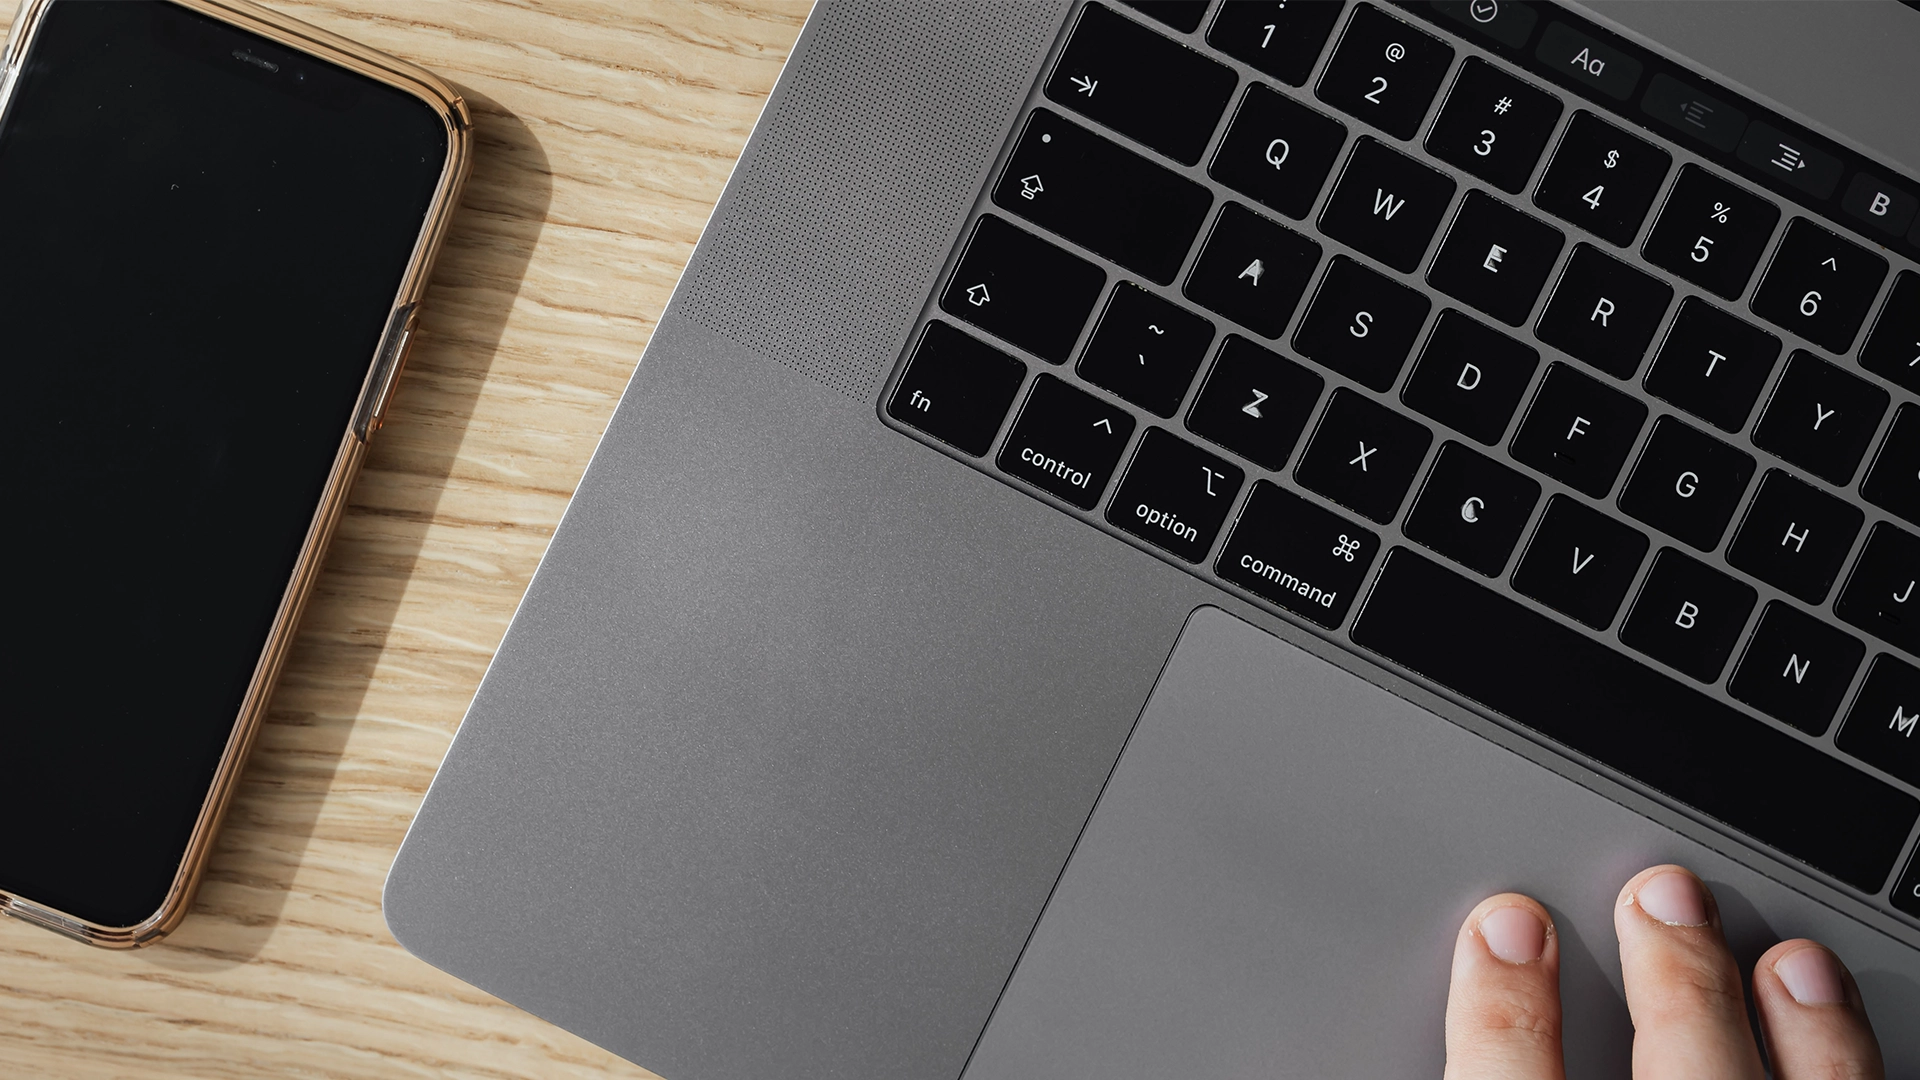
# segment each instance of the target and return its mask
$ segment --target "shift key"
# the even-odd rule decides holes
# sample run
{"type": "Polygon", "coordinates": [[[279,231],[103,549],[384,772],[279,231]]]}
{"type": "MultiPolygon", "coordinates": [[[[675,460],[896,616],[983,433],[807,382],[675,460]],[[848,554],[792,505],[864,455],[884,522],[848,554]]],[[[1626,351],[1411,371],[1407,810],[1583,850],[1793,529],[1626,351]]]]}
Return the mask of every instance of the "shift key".
{"type": "Polygon", "coordinates": [[[1225,579],[1290,612],[1329,629],[1337,627],[1347,613],[1380,545],[1376,535],[1265,480],[1257,482],[1218,562],[1217,571],[1225,579]]]}

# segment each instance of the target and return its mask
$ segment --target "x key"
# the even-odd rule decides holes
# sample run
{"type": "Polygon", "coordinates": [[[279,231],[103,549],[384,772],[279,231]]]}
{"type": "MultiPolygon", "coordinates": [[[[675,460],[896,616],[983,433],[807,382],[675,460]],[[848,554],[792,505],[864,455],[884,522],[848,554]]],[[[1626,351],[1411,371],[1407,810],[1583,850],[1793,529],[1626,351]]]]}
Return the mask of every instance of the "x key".
{"type": "Polygon", "coordinates": [[[1426,428],[1375,403],[1353,391],[1344,388],[1334,393],[1296,473],[1297,480],[1304,486],[1383,524],[1393,519],[1433,438],[1426,428]]]}

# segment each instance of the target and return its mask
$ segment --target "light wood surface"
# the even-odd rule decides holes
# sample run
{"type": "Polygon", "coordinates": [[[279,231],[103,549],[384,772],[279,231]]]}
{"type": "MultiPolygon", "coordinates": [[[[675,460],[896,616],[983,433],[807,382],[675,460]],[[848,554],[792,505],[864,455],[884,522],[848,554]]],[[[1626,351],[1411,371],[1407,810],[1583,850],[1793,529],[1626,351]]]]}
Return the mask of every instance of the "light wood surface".
{"type": "Polygon", "coordinates": [[[379,911],[387,868],[803,22],[807,5],[783,0],[664,3],[573,0],[266,0],[272,7],[434,70],[464,91],[477,121],[476,166],[430,291],[422,330],[385,430],[375,439],[191,915],[163,945],[130,953],[98,950],[0,918],[0,1077],[620,1077],[652,1075],[414,959],[390,938],[379,911]]]}

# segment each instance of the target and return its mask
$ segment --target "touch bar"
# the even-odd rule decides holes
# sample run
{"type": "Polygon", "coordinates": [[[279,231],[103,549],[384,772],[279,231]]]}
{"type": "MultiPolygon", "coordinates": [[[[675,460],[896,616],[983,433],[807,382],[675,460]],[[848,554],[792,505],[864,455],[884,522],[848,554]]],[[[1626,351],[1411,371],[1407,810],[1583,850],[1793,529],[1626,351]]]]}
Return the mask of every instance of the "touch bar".
{"type": "Polygon", "coordinates": [[[1807,745],[1406,549],[1393,550],[1351,631],[1356,643],[1869,894],[1880,891],[1920,811],[1920,801],[1807,745]]]}

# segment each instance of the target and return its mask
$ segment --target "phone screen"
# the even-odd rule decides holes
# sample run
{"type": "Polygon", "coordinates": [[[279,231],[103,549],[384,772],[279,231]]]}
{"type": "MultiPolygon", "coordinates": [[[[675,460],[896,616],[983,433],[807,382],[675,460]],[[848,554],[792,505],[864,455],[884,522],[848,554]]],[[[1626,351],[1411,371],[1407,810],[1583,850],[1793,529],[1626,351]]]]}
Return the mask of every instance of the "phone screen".
{"type": "Polygon", "coordinates": [[[446,163],[449,136],[431,106],[397,89],[168,3],[58,0],[31,45],[0,129],[0,345],[13,401],[4,536],[11,646],[4,646],[7,702],[0,726],[0,887],[100,924],[135,925],[164,901],[241,706],[446,163]]]}

